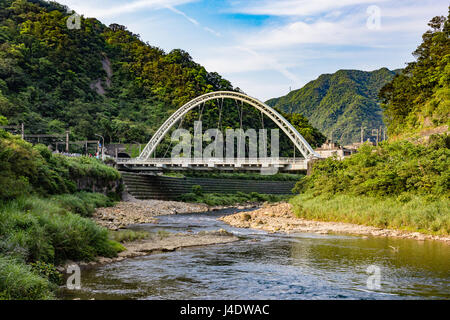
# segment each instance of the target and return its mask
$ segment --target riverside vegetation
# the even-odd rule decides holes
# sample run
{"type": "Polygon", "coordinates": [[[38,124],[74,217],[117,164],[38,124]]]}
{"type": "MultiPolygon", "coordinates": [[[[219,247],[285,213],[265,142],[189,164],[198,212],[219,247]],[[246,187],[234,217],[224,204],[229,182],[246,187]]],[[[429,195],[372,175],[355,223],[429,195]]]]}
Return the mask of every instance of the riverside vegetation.
{"type": "Polygon", "coordinates": [[[356,223],[385,228],[397,228],[434,234],[446,235],[450,234],[450,202],[449,198],[450,158],[450,140],[448,136],[437,136],[430,139],[429,145],[418,145],[405,141],[389,143],[384,143],[377,147],[366,145],[359,149],[358,153],[342,161],[330,158],[316,164],[312,174],[298,182],[295,189],[302,194],[291,200],[296,214],[301,218],[356,223]]]}
{"type": "Polygon", "coordinates": [[[84,177],[107,181],[114,181],[120,178],[120,174],[114,169],[102,164],[98,160],[90,158],[69,158],[51,154],[45,146],[40,145],[34,146],[0,129],[0,295],[0,299],[53,299],[60,277],[54,266],[62,263],[66,260],[85,261],[93,260],[98,256],[113,257],[124,248],[118,242],[111,240],[108,230],[99,226],[88,218],[96,207],[113,205],[113,200],[105,195],[86,192],[76,192],[76,179],[84,177]]]}
{"type": "Polygon", "coordinates": [[[450,22],[448,17],[435,17],[428,24],[432,28],[423,35],[423,42],[414,53],[417,60],[408,64],[407,68],[381,89],[380,93],[389,131],[394,137],[378,146],[363,145],[358,153],[341,161],[331,158],[315,164],[312,175],[300,180],[296,186],[296,191],[302,193],[291,200],[295,212],[300,218],[350,222],[381,227],[407,229],[426,233],[444,235],[450,235],[450,139],[448,132],[450,109],[449,85],[450,81],[450,22]],[[439,135],[425,135],[423,130],[438,129],[444,133],[439,135]]]}

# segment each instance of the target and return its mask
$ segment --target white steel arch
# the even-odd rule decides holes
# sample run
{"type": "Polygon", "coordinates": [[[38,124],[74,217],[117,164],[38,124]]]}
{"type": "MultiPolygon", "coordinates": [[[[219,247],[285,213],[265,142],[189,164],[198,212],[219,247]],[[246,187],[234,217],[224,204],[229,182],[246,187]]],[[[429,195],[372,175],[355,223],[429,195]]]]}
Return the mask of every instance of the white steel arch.
{"type": "Polygon", "coordinates": [[[227,91],[218,91],[205,94],[193,99],[181,107],[166,120],[153,136],[140,155],[137,159],[145,161],[149,159],[163,138],[175,124],[179,120],[190,111],[201,104],[214,99],[227,98],[238,100],[249,104],[263,113],[276,123],[279,128],[286,134],[305,158],[305,159],[316,158],[320,158],[320,155],[318,155],[304,138],[284,117],[275,110],[257,99],[239,92],[227,91]]]}

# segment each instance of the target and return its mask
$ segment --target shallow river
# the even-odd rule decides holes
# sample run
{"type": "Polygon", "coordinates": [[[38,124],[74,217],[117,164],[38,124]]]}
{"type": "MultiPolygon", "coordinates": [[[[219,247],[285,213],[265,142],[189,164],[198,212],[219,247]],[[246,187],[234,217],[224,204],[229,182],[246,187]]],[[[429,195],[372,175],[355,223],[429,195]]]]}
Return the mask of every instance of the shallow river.
{"type": "Polygon", "coordinates": [[[374,237],[365,238],[357,236],[340,235],[296,234],[271,234],[261,231],[233,228],[216,219],[232,211],[222,211],[210,213],[161,216],[159,225],[141,225],[134,228],[152,231],[162,230],[178,232],[225,229],[239,236],[241,240],[233,243],[181,249],[173,252],[157,254],[130,259],[89,270],[83,270],[81,279],[82,291],[65,291],[64,298],[69,299],[76,297],[102,299],[405,299],[429,298],[450,299],[450,246],[441,242],[374,237]],[[380,289],[367,286],[368,279],[372,274],[367,273],[367,268],[372,265],[380,271],[380,289]]]}

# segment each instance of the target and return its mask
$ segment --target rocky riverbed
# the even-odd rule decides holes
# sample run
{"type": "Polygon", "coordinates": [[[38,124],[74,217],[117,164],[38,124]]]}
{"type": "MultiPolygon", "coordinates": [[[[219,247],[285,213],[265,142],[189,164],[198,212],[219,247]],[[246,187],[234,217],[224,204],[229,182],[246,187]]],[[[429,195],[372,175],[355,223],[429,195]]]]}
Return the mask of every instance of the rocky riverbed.
{"type": "Polygon", "coordinates": [[[234,207],[238,209],[257,208],[260,204],[252,203],[235,206],[216,206],[212,207],[204,204],[187,203],[174,201],[152,200],[132,200],[134,201],[121,202],[117,203],[114,207],[98,208],[95,212],[92,218],[98,224],[112,230],[117,230],[133,224],[154,223],[158,222],[157,216],[175,214],[200,213],[210,211],[220,210],[234,207]]]}
{"type": "Polygon", "coordinates": [[[303,232],[308,232],[325,234],[332,233],[344,233],[368,236],[385,236],[403,238],[409,238],[419,240],[441,240],[450,243],[450,237],[446,236],[437,236],[424,234],[417,232],[410,232],[399,230],[385,229],[368,226],[337,222],[312,221],[299,218],[293,214],[291,205],[288,203],[279,203],[277,204],[266,204],[261,208],[254,211],[238,213],[220,218],[223,221],[234,227],[245,228],[251,228],[263,230],[270,232],[284,232],[288,233],[303,232]]]}
{"type": "Polygon", "coordinates": [[[92,218],[100,225],[112,230],[120,229],[132,224],[153,223],[157,223],[156,216],[174,214],[178,214],[199,212],[205,212],[210,210],[209,206],[202,204],[195,204],[172,201],[152,200],[134,200],[136,201],[124,202],[120,202],[112,207],[102,208],[98,208],[92,218]]]}
{"type": "MultiPolygon", "coordinates": [[[[157,216],[177,214],[201,213],[229,208],[229,206],[217,206],[213,207],[203,204],[186,203],[173,201],[151,200],[132,200],[134,201],[120,202],[112,207],[102,208],[98,208],[93,215],[92,219],[98,224],[105,227],[110,230],[114,231],[125,228],[130,225],[147,224],[157,224],[158,220],[157,216]]],[[[81,268],[88,268],[119,261],[129,258],[152,254],[152,253],[167,252],[173,251],[180,248],[196,246],[200,246],[226,243],[236,241],[239,239],[232,234],[220,229],[221,230],[196,233],[174,233],[150,234],[146,239],[124,243],[125,250],[119,253],[117,257],[113,258],[98,257],[96,261],[88,262],[76,262],[81,268]]],[[[247,204],[237,206],[236,209],[256,208],[257,204],[247,204]]],[[[66,267],[74,262],[66,261],[66,267]]],[[[60,268],[65,271],[65,266],[60,268]]]]}
{"type": "MultiPolygon", "coordinates": [[[[118,254],[118,256],[114,258],[99,257],[96,261],[88,262],[78,262],[77,264],[84,269],[121,261],[128,258],[132,258],[157,253],[174,251],[181,248],[227,243],[239,240],[237,237],[223,229],[221,229],[214,231],[206,231],[193,234],[189,233],[174,233],[150,234],[148,238],[141,240],[129,242],[123,244],[126,249],[118,254]]],[[[65,270],[72,262],[68,261],[62,270],[65,270]]]]}

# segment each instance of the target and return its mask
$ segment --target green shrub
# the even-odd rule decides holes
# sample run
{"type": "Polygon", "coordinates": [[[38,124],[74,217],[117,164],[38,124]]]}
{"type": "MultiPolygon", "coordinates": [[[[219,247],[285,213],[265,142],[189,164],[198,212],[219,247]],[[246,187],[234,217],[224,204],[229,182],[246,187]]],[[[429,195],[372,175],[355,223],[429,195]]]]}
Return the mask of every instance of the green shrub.
{"type": "Polygon", "coordinates": [[[0,255],[0,299],[25,300],[38,300],[53,299],[55,298],[53,294],[54,286],[44,277],[42,277],[35,273],[30,266],[13,258],[0,255]]]}
{"type": "Polygon", "coordinates": [[[330,195],[341,194],[364,195],[378,197],[398,195],[404,192],[423,195],[430,194],[448,196],[450,188],[450,150],[446,145],[447,137],[433,137],[432,142],[428,146],[415,144],[405,141],[389,143],[383,143],[377,147],[366,145],[362,146],[355,155],[341,161],[333,158],[329,158],[319,162],[314,165],[312,174],[300,180],[296,185],[294,192],[302,192],[311,191],[316,195],[330,195]]]}
{"type": "Polygon", "coordinates": [[[199,185],[196,185],[192,186],[192,193],[193,193],[198,196],[201,196],[203,194],[203,190],[201,186],[199,185]]]}
{"type": "Polygon", "coordinates": [[[42,145],[33,146],[19,137],[5,132],[0,136],[0,186],[0,201],[5,201],[13,199],[22,195],[27,195],[33,193],[45,196],[50,195],[69,193],[74,193],[77,188],[76,183],[77,179],[85,178],[89,178],[95,181],[101,181],[105,182],[116,181],[120,179],[120,174],[117,170],[102,163],[98,159],[86,157],[71,158],[60,155],[53,155],[46,146],[42,145]]]}
{"type": "Polygon", "coordinates": [[[78,192],[73,194],[68,194],[53,196],[51,199],[67,210],[85,217],[90,217],[97,207],[109,207],[114,205],[114,201],[109,197],[99,193],[83,192],[78,192]]]}
{"type": "Polygon", "coordinates": [[[63,279],[62,275],[56,268],[53,264],[47,263],[41,261],[38,261],[30,263],[30,265],[33,271],[34,272],[42,277],[47,278],[50,282],[55,284],[56,285],[61,285],[62,283],[62,279],[63,279]]]}

